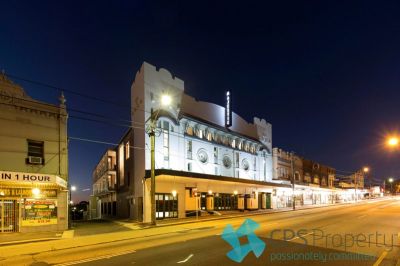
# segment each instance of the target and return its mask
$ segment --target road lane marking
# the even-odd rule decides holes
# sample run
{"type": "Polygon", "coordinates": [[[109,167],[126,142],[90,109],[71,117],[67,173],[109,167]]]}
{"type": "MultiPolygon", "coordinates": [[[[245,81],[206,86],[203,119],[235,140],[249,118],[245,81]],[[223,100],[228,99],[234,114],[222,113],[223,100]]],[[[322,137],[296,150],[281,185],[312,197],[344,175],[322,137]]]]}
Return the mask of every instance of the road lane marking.
{"type": "Polygon", "coordinates": [[[295,237],[287,241],[291,241],[299,238],[302,237],[313,234],[313,232],[312,232],[299,236],[295,237]]]}
{"type": "Polygon", "coordinates": [[[100,256],[95,257],[91,258],[88,258],[80,260],[74,261],[58,264],[55,265],[57,266],[67,266],[72,265],[79,264],[87,262],[95,261],[103,259],[109,259],[113,257],[124,255],[137,252],[135,251],[137,250],[127,250],[129,251],[124,251],[116,253],[100,256]]]}
{"type": "Polygon", "coordinates": [[[360,219],[366,217],[368,215],[362,215],[357,218],[360,219]]]}
{"type": "Polygon", "coordinates": [[[387,251],[383,251],[383,252],[378,259],[373,265],[374,266],[379,266],[380,264],[386,256],[388,253],[387,251]]]}
{"type": "Polygon", "coordinates": [[[190,254],[186,259],[181,261],[177,262],[178,264],[183,263],[185,263],[190,260],[193,256],[193,254],[190,254]]]}

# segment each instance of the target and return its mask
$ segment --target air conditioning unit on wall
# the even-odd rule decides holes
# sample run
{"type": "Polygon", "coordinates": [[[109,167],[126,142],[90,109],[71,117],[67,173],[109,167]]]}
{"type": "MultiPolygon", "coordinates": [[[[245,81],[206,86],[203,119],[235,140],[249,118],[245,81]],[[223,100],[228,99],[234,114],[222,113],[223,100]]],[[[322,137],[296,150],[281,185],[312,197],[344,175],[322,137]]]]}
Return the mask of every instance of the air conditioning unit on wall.
{"type": "Polygon", "coordinates": [[[31,164],[43,164],[43,158],[41,157],[29,156],[28,158],[28,162],[31,164]]]}

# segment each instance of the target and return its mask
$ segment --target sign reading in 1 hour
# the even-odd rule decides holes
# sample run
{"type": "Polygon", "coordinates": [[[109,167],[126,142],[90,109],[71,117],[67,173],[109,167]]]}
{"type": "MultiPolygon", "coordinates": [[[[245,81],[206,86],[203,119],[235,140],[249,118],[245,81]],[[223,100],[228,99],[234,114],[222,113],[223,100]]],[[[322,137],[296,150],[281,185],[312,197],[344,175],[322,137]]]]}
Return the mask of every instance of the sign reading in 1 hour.
{"type": "Polygon", "coordinates": [[[19,182],[40,183],[51,183],[59,185],[59,186],[66,187],[67,185],[65,180],[55,175],[51,175],[35,173],[12,172],[10,171],[0,171],[0,183],[13,182],[19,182]]]}
{"type": "Polygon", "coordinates": [[[228,127],[232,126],[232,118],[231,101],[231,93],[232,92],[228,91],[226,93],[226,98],[225,115],[225,126],[228,127]]]}

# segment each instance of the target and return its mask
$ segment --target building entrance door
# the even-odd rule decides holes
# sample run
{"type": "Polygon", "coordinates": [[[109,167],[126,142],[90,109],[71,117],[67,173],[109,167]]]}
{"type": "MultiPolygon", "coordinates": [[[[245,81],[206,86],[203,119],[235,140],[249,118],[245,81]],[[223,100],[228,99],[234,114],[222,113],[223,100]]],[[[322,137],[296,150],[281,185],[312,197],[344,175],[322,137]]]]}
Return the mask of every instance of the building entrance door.
{"type": "Polygon", "coordinates": [[[166,193],[156,193],[156,219],[173,218],[178,218],[178,199],[176,195],[175,198],[172,194],[166,193]]]}
{"type": "Polygon", "coordinates": [[[8,199],[0,199],[0,232],[18,232],[18,220],[19,214],[18,209],[18,205],[16,200],[8,199]]]}
{"type": "Polygon", "coordinates": [[[266,207],[267,209],[271,209],[271,193],[267,193],[266,196],[266,207]]]}
{"type": "Polygon", "coordinates": [[[201,210],[206,210],[206,204],[207,200],[206,199],[207,193],[201,193],[200,195],[201,197],[200,202],[200,206],[201,210]]]}
{"type": "Polygon", "coordinates": [[[217,193],[214,199],[214,208],[217,210],[236,210],[237,208],[237,196],[235,195],[223,193],[219,193],[218,195],[217,193]]]}

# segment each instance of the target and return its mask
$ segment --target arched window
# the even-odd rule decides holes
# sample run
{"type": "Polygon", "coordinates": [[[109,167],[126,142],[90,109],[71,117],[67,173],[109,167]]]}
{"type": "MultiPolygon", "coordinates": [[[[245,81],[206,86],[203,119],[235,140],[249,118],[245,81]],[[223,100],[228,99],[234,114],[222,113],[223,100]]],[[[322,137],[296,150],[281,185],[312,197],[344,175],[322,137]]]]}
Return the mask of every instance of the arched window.
{"type": "Polygon", "coordinates": [[[315,184],[319,184],[319,178],[316,174],[314,177],[313,183],[315,184]]]}
{"type": "Polygon", "coordinates": [[[187,135],[193,136],[194,132],[193,131],[193,127],[189,125],[186,127],[186,134],[189,134],[187,135]]]}
{"type": "Polygon", "coordinates": [[[242,140],[238,139],[237,138],[236,145],[237,149],[242,150],[242,140]]]}
{"type": "Polygon", "coordinates": [[[206,129],[205,132],[205,136],[208,141],[212,141],[212,134],[209,129],[206,129]]]}

